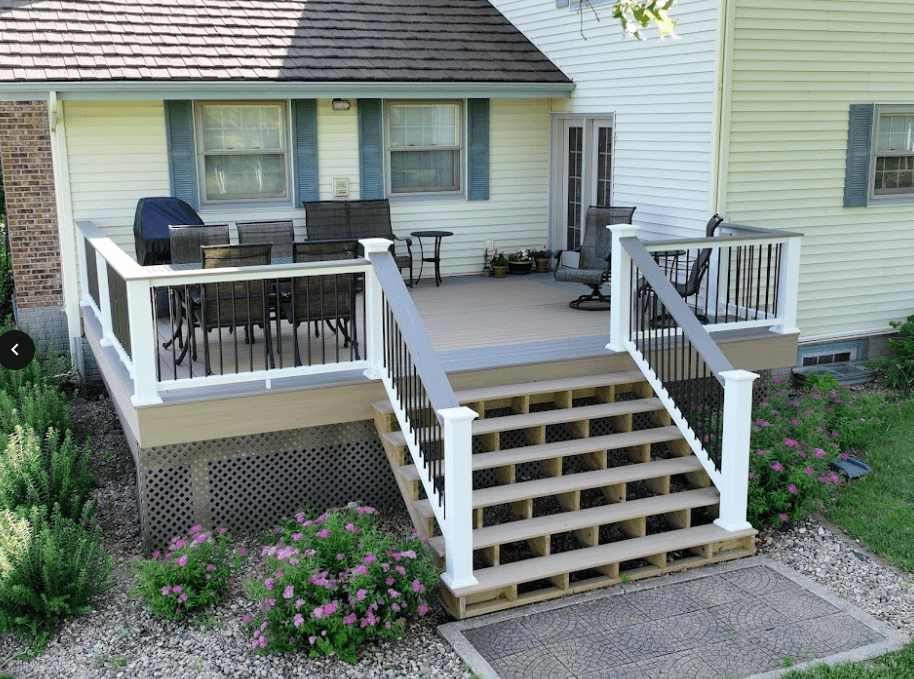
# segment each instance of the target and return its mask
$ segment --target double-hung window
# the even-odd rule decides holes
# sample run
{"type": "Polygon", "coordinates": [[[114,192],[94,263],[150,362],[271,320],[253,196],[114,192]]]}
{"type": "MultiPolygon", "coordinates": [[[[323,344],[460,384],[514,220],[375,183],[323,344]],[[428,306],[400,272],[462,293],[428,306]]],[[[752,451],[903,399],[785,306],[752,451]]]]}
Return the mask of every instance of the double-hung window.
{"type": "Polygon", "coordinates": [[[282,202],[290,200],[290,159],[286,104],[282,102],[198,102],[196,106],[198,160],[201,198],[204,205],[235,202],[282,202]]]}
{"type": "Polygon", "coordinates": [[[387,107],[387,128],[386,132],[389,191],[390,195],[442,193],[460,193],[463,189],[463,148],[462,104],[458,102],[388,102],[387,107]]]}
{"type": "Polygon", "coordinates": [[[903,194],[914,195],[914,109],[907,107],[903,109],[888,107],[877,107],[873,188],[873,196],[887,196],[903,194]]]}

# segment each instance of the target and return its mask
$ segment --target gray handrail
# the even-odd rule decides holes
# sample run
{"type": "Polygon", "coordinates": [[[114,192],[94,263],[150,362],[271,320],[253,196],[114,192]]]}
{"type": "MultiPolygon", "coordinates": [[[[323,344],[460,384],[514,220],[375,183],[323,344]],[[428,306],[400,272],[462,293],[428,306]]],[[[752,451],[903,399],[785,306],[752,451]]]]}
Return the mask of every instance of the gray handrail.
{"type": "MultiPolygon", "coordinates": [[[[699,321],[639,239],[635,237],[620,238],[620,242],[639,269],[641,274],[666,308],[667,313],[673,318],[720,383],[725,383],[719,373],[734,369],[732,365],[699,321]]],[[[720,239],[699,239],[711,241],[720,239]]]]}
{"type": "Polygon", "coordinates": [[[459,403],[455,395],[438,356],[433,347],[416,308],[401,277],[390,251],[367,253],[366,254],[374,269],[392,312],[401,330],[401,335],[409,350],[416,371],[425,387],[430,403],[435,411],[447,408],[459,407],[459,403]]]}
{"type": "Polygon", "coordinates": [[[652,249],[669,249],[673,246],[680,246],[687,245],[693,248],[698,247],[729,245],[736,243],[756,243],[760,240],[766,239],[777,240],[785,240],[796,237],[802,237],[803,234],[798,232],[777,230],[732,223],[721,223],[717,229],[724,230],[733,230],[745,233],[745,235],[728,234],[721,236],[708,237],[704,236],[688,238],[651,240],[644,243],[652,249]]]}

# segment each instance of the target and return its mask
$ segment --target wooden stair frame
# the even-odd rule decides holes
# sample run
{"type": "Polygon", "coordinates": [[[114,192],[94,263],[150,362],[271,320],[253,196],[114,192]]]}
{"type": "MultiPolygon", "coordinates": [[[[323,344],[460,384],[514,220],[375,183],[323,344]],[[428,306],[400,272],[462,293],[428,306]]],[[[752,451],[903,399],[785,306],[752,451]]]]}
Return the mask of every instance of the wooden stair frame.
{"type": "MultiPolygon", "coordinates": [[[[471,430],[485,452],[473,454],[472,471],[491,469],[500,485],[472,492],[474,550],[488,566],[473,571],[480,584],[453,592],[441,584],[441,599],[452,615],[459,619],[642,578],[755,554],[755,529],[729,532],[713,524],[692,527],[692,509],[704,507],[715,517],[720,498],[709,477],[639,372],[617,373],[466,390],[456,394],[460,403],[480,413],[471,430]],[[502,565],[501,544],[525,541],[535,558],[502,565]],[[497,505],[508,505],[515,520],[485,527],[483,509],[497,505]],[[568,552],[552,554],[551,535],[572,532],[582,547],[568,552]],[[534,518],[533,499],[553,495],[564,512],[534,518]],[[500,450],[501,431],[523,430],[527,447],[500,450]],[[600,488],[608,505],[581,510],[581,490],[600,488]],[[517,464],[536,462],[545,476],[540,480],[517,482],[517,464]],[[618,525],[629,539],[599,545],[599,528],[611,524],[618,525]],[[546,444],[546,426],[564,423],[572,439],[546,444]],[[576,455],[585,461],[590,471],[562,476],[564,459],[576,455]],[[615,433],[590,437],[590,422],[597,417],[609,417],[615,433]],[[642,481],[655,497],[626,501],[628,483],[642,481]],[[671,530],[647,536],[647,517],[662,516],[671,530]],[[609,469],[608,451],[623,450],[632,464],[609,469]],[[655,428],[634,431],[633,415],[646,412],[655,428]],[[671,477],[683,475],[693,490],[671,494],[671,477]],[[650,461],[652,445],[664,443],[672,458],[650,461]],[[531,413],[530,405],[553,402],[556,409],[531,413]],[[495,409],[510,409],[511,415],[486,419],[486,412],[495,409]],[[595,405],[573,407],[574,399],[593,397],[595,405]],[[623,564],[642,559],[647,565],[622,571],[623,564]],[[549,584],[526,592],[523,584],[535,581],[549,584]],[[633,394],[633,400],[616,401],[620,394],[633,394]],[[585,578],[572,582],[573,575],[587,571],[585,578]]],[[[374,421],[415,529],[430,537],[429,544],[440,566],[444,566],[444,538],[436,533],[436,521],[429,500],[424,498],[418,469],[407,460],[405,440],[389,402],[373,403],[374,421]]]]}

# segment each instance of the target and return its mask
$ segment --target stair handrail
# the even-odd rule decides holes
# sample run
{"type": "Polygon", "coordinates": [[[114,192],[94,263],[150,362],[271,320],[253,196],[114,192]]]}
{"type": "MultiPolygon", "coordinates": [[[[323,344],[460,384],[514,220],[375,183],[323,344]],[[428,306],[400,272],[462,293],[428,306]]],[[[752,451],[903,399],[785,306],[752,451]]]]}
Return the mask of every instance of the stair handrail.
{"type": "Polygon", "coordinates": [[[746,519],[748,484],[748,467],[752,409],[752,385],[758,374],[735,369],[679,294],[663,271],[636,235],[637,228],[630,225],[606,225],[612,232],[612,312],[609,349],[629,353],[669,412],[674,422],[720,492],[720,514],[715,523],[730,532],[751,527],[746,519]],[[649,333],[639,333],[640,346],[633,341],[634,327],[639,324],[641,303],[635,290],[648,287],[672,322],[659,337],[649,333]],[[707,378],[713,378],[716,387],[711,394],[707,378]],[[707,387],[704,391],[696,387],[699,380],[707,387]],[[711,454],[719,448],[719,457],[711,454]],[[631,264],[637,267],[637,277],[631,264]]]}
{"type": "Polygon", "coordinates": [[[442,578],[451,590],[477,584],[472,565],[472,420],[479,416],[476,412],[460,405],[390,252],[391,241],[384,239],[365,239],[360,241],[372,266],[365,282],[367,353],[374,358],[365,376],[382,381],[410,452],[418,468],[425,470],[419,476],[444,537],[446,568],[442,578]]]}

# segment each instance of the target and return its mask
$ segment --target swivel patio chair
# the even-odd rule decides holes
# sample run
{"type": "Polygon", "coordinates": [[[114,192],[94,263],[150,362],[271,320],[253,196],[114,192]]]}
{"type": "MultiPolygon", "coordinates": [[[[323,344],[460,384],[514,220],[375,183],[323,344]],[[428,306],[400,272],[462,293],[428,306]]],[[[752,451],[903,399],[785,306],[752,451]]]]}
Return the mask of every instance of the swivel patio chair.
{"type": "Polygon", "coordinates": [[[610,207],[590,206],[587,211],[582,245],[575,250],[560,252],[554,277],[556,281],[580,283],[590,287],[591,293],[579,297],[569,303],[570,308],[590,311],[609,310],[611,299],[603,294],[599,288],[610,280],[610,266],[611,234],[607,226],[611,224],[631,224],[635,207],[610,207]],[[569,252],[579,253],[579,260],[576,266],[570,261],[569,252]]]}
{"type": "MultiPolygon", "coordinates": [[[[203,330],[206,375],[212,374],[208,333],[214,329],[244,327],[250,335],[253,344],[253,329],[256,325],[264,330],[266,344],[265,351],[268,355],[270,368],[275,368],[270,329],[270,303],[271,299],[270,280],[254,280],[250,281],[231,281],[203,284],[200,288],[199,297],[190,301],[194,320],[203,330]]],[[[271,244],[267,243],[202,246],[202,269],[216,268],[267,265],[271,263],[271,244]]],[[[238,364],[237,341],[236,339],[235,360],[237,370],[238,364]]],[[[222,360],[221,332],[220,334],[220,364],[222,360]]],[[[194,334],[191,341],[195,342],[194,334]]]]}
{"type": "MultiPolygon", "coordinates": [[[[344,338],[344,348],[352,344],[355,360],[359,358],[355,295],[358,273],[297,277],[293,280],[290,297],[280,301],[280,314],[293,325],[293,344],[296,367],[302,364],[299,345],[298,329],[301,324],[315,323],[317,328],[323,321],[335,332],[340,332],[344,338]]],[[[312,240],[294,243],[293,262],[319,262],[352,259],[357,257],[358,241],[312,240]]],[[[311,363],[311,345],[309,336],[308,349],[309,366],[311,363]]]]}

